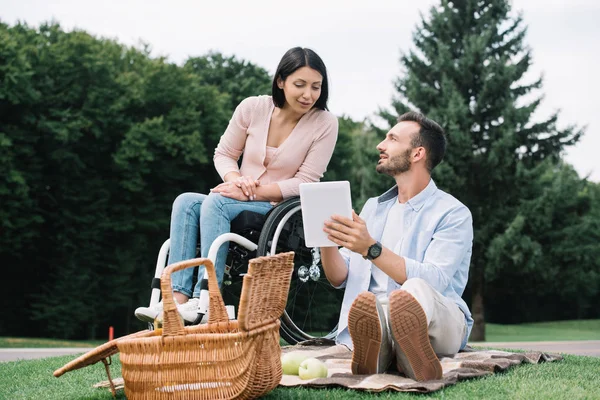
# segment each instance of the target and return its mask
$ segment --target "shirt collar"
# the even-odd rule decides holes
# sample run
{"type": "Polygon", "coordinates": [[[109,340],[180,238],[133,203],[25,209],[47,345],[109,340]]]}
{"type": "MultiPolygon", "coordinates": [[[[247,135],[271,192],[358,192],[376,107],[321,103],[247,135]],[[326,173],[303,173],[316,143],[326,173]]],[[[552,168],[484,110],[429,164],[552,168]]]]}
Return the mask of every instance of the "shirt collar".
{"type": "MultiPolygon", "coordinates": [[[[414,211],[419,211],[425,203],[429,197],[433,195],[437,189],[437,187],[432,178],[430,180],[426,188],[410,199],[406,202],[414,211]]],[[[398,189],[396,185],[378,197],[378,203],[382,203],[398,197],[398,189]]]]}

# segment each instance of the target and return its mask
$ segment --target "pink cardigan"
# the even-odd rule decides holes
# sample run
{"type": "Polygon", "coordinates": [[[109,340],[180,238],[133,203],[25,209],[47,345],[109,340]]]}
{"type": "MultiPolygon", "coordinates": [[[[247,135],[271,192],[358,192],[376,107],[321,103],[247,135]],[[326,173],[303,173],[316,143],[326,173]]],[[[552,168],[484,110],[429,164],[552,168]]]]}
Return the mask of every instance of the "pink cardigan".
{"type": "Polygon", "coordinates": [[[313,108],[302,117],[286,140],[278,147],[268,165],[264,166],[268,130],[274,106],[271,96],[246,97],[237,107],[224,134],[223,134],[215,151],[213,160],[217,171],[223,179],[228,172],[236,171],[245,176],[250,176],[255,179],[260,179],[261,184],[277,183],[284,199],[299,195],[299,184],[305,182],[316,182],[322,178],[333,152],[338,134],[338,122],[336,117],[329,112],[313,108]],[[244,153],[240,169],[238,167],[238,159],[244,153]]]}

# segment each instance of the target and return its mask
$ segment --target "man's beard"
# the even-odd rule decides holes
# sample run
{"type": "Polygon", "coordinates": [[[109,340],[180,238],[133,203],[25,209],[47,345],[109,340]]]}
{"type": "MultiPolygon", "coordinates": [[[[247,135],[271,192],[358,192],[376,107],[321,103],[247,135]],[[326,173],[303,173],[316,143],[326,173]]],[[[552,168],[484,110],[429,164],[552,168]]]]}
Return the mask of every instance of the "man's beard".
{"type": "Polygon", "coordinates": [[[410,162],[410,155],[412,149],[408,149],[403,153],[388,159],[388,164],[379,164],[375,167],[377,172],[391,176],[395,176],[410,170],[411,163],[410,162]]]}

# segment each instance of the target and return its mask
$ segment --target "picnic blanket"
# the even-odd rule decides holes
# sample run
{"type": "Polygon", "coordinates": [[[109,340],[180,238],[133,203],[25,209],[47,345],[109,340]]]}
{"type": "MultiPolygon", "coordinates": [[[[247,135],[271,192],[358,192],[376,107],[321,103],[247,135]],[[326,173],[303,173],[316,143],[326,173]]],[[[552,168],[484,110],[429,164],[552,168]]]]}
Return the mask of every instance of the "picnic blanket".
{"type": "Polygon", "coordinates": [[[370,375],[352,375],[351,370],[351,362],[352,352],[342,345],[321,346],[303,342],[302,344],[282,347],[282,353],[293,351],[305,352],[307,356],[318,358],[328,366],[328,377],[308,380],[302,380],[297,376],[283,375],[280,386],[291,387],[302,386],[318,388],[336,386],[351,389],[378,392],[388,390],[425,393],[433,392],[454,384],[459,381],[492,374],[522,363],[537,364],[543,362],[559,361],[563,359],[562,355],[537,352],[516,353],[496,350],[477,350],[468,346],[453,357],[444,357],[440,359],[443,370],[443,379],[422,382],[418,382],[396,372],[370,375]]]}
{"type": "MultiPolygon", "coordinates": [[[[364,375],[352,375],[351,370],[351,361],[352,353],[344,346],[334,344],[328,341],[317,340],[303,342],[293,346],[282,346],[282,353],[293,351],[304,352],[307,356],[318,358],[328,366],[328,377],[308,380],[302,380],[297,376],[283,375],[280,386],[287,387],[294,387],[303,386],[316,388],[335,387],[344,387],[350,389],[378,392],[389,390],[404,392],[430,393],[454,384],[459,381],[493,374],[522,363],[535,364],[563,360],[562,355],[532,351],[521,353],[493,350],[480,350],[469,347],[452,357],[444,357],[440,360],[443,370],[443,379],[421,382],[417,382],[398,373],[391,372],[386,374],[364,375]]],[[[112,380],[118,389],[123,387],[122,377],[112,380]]],[[[109,387],[108,381],[96,383],[95,387],[109,387]]]]}

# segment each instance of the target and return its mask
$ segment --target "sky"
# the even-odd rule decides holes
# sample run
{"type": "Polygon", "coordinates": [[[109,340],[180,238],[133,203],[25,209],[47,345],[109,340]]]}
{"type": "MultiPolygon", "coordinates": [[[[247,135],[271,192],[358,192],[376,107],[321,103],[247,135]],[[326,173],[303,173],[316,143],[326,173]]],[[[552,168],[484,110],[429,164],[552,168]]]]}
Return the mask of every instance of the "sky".
{"type": "MultiPolygon", "coordinates": [[[[437,1],[429,0],[341,0],[337,1],[315,0],[290,1],[280,0],[173,0],[169,1],[145,0],[0,0],[0,20],[11,25],[19,21],[35,27],[43,22],[56,21],[66,30],[81,29],[97,36],[114,39],[126,45],[150,44],[153,56],[166,56],[170,61],[181,64],[189,57],[216,51],[255,63],[273,74],[281,57],[289,48],[297,46],[308,47],[316,51],[327,65],[330,82],[329,109],[338,116],[346,115],[355,120],[371,119],[376,124],[381,122],[375,114],[379,108],[389,108],[394,94],[393,83],[401,74],[400,55],[413,47],[412,35],[421,19],[437,1]]],[[[559,129],[573,124],[586,127],[586,133],[578,144],[566,150],[565,158],[581,176],[588,176],[591,181],[600,182],[600,115],[598,111],[600,87],[600,0],[512,0],[513,12],[522,12],[528,31],[525,42],[533,51],[533,64],[526,78],[533,80],[541,75],[545,79],[539,94],[545,97],[533,120],[540,120],[560,109],[559,129]]]]}

